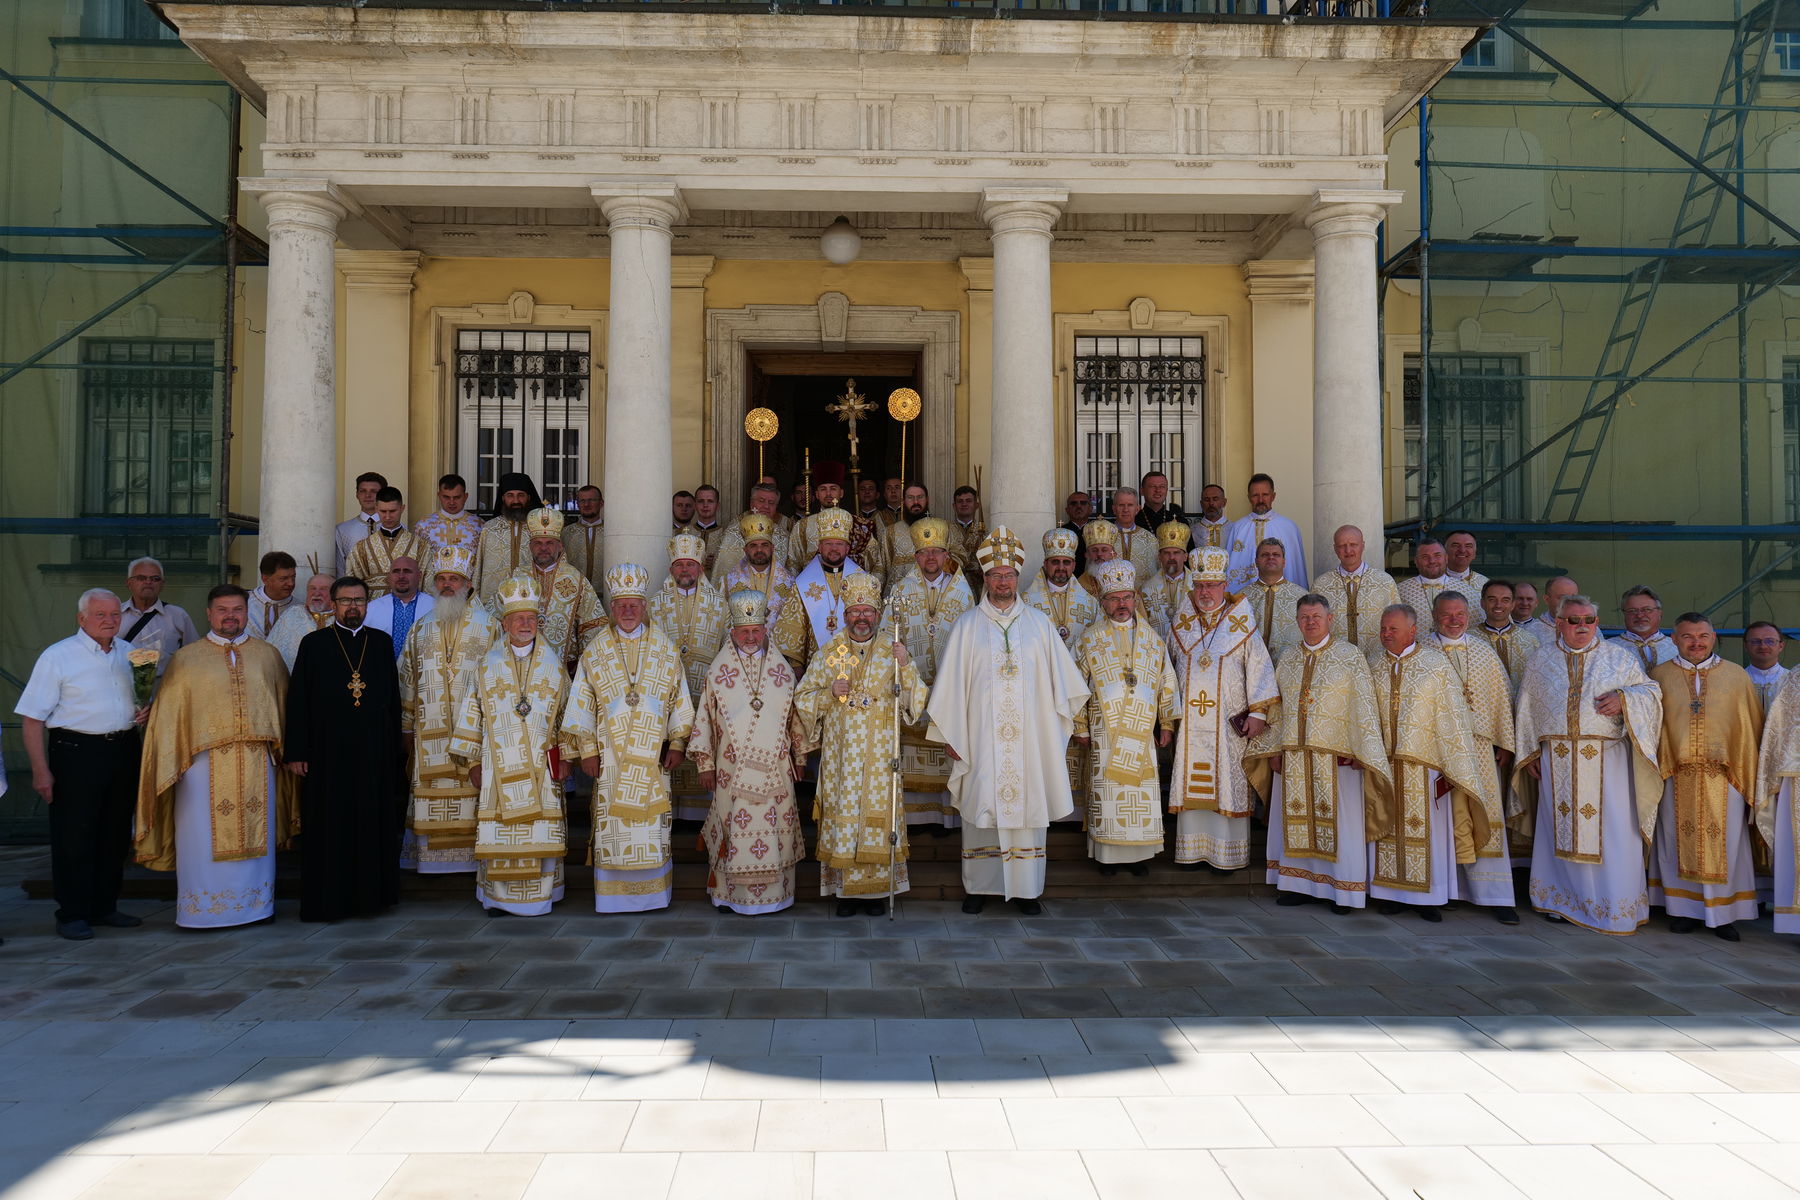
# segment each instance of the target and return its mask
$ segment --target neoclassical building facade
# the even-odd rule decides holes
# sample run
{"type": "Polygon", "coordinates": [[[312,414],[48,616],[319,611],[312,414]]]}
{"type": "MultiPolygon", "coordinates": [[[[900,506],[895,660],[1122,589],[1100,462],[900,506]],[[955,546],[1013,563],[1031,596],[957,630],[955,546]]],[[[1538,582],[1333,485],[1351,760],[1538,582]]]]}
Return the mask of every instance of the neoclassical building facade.
{"type": "Polygon", "coordinates": [[[326,557],[358,471],[383,470],[424,515],[437,474],[458,469],[483,493],[500,469],[526,469],[558,500],[589,479],[606,487],[606,558],[664,564],[671,491],[713,481],[736,510],[760,460],[788,484],[807,458],[846,458],[848,429],[819,410],[853,376],[872,388],[903,380],[922,397],[903,461],[878,390],[865,425],[863,472],[922,478],[944,511],[953,486],[980,479],[987,519],[1033,535],[1062,519],[1062,494],[1164,469],[1191,510],[1202,482],[1224,482],[1237,514],[1252,470],[1277,476],[1280,508],[1309,528],[1315,562],[1340,523],[1381,528],[1383,487],[1376,232],[1390,205],[1383,131],[1457,60],[1477,30],[1463,23],[1297,19],[967,19],[936,13],[582,10],[163,3],[159,10],[267,119],[241,184],[266,213],[269,254],[260,430],[259,546],[326,557]],[[744,435],[744,413],[767,402],[784,413],[785,440],[760,446],[744,435]],[[842,216],[861,246],[828,262],[819,235],[842,216]]]}

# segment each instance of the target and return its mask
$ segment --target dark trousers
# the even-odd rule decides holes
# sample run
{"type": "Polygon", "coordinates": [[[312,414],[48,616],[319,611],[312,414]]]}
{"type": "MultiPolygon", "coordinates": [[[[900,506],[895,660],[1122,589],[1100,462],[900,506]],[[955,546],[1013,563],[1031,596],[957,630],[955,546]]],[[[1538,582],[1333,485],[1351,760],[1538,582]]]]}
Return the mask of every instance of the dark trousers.
{"type": "Polygon", "coordinates": [[[54,779],[52,803],[48,806],[53,884],[60,922],[99,919],[117,910],[125,861],[131,847],[142,737],[135,730],[123,737],[106,738],[53,729],[47,734],[48,765],[54,779]]]}

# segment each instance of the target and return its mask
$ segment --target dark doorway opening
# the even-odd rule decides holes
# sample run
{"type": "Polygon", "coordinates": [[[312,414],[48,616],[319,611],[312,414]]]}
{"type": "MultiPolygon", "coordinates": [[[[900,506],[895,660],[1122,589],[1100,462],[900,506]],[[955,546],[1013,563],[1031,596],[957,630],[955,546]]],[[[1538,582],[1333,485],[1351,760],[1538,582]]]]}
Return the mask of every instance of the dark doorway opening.
{"type": "MultiPolygon", "coordinates": [[[[848,424],[826,409],[845,396],[847,381],[854,379],[856,393],[874,407],[857,424],[860,474],[879,482],[894,474],[917,479],[921,465],[920,425],[916,420],[906,434],[906,472],[901,471],[901,427],[887,413],[888,395],[900,387],[917,387],[919,357],[916,352],[797,353],[782,351],[754,351],[747,408],[767,407],[776,413],[780,431],[764,447],[765,472],[777,478],[784,496],[802,476],[807,449],[815,465],[831,459],[845,464],[847,491],[850,453],[848,424]]],[[[754,456],[746,473],[755,475],[754,456]]]]}

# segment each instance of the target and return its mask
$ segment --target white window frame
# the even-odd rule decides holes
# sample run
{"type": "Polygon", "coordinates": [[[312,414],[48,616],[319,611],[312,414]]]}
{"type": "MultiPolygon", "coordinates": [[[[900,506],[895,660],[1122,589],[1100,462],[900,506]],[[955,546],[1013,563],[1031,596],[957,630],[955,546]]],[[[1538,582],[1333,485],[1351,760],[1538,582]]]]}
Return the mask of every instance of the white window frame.
{"type": "Polygon", "coordinates": [[[1075,487],[1096,494],[1095,512],[1110,511],[1110,492],[1121,486],[1137,489],[1144,474],[1159,470],[1170,478],[1169,503],[1195,508],[1205,478],[1200,448],[1204,447],[1206,413],[1213,400],[1206,369],[1208,348],[1204,336],[1149,333],[1078,334],[1075,340],[1076,377],[1073,382],[1075,435],[1075,487]],[[1121,397],[1116,406],[1091,402],[1086,395],[1091,382],[1079,378],[1079,362],[1093,356],[1130,358],[1160,357],[1198,363],[1197,377],[1180,381],[1134,380],[1112,381],[1124,392],[1141,392],[1165,382],[1199,389],[1194,405],[1181,407],[1177,421],[1157,423],[1154,408],[1121,397]],[[1174,446],[1164,445],[1167,438],[1174,438],[1174,446]]]}
{"type": "MultiPolygon", "coordinates": [[[[485,490],[506,471],[524,471],[535,482],[546,505],[572,510],[575,491],[587,481],[583,465],[588,446],[592,404],[591,380],[593,348],[589,331],[517,326],[489,328],[463,328],[456,331],[456,349],[452,364],[452,385],[457,392],[459,472],[468,479],[479,511],[491,510],[495,498],[485,490]],[[532,355],[551,353],[583,353],[589,358],[589,371],[579,382],[579,397],[565,405],[564,399],[517,394],[504,398],[465,395],[465,356],[486,351],[532,355]],[[483,430],[510,430],[513,454],[496,462],[492,479],[483,481],[480,436],[483,430]],[[560,456],[563,478],[552,478],[546,455],[554,441],[566,432],[575,433],[578,443],[574,457],[560,456]]],[[[534,376],[523,372],[514,377],[522,384],[534,376]]]]}

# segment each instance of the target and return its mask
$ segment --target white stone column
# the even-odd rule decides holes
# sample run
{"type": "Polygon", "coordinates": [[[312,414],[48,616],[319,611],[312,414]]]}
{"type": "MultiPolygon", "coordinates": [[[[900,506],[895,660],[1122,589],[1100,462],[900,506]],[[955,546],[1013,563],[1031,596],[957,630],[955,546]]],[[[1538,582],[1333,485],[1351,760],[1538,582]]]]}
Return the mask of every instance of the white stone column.
{"type": "Polygon", "coordinates": [[[243,180],[243,189],[257,197],[268,215],[267,324],[265,343],[258,551],[285,550],[304,566],[311,556],[328,570],[334,561],[334,532],[340,501],[336,416],[334,247],[338,225],[349,205],[329,180],[257,178],[243,180]]]}
{"type": "Polygon", "coordinates": [[[1380,563],[1384,521],[1376,231],[1388,207],[1403,199],[1399,192],[1347,190],[1317,192],[1314,205],[1303,217],[1315,241],[1313,448],[1313,520],[1315,544],[1329,545],[1336,528],[1348,523],[1362,528],[1372,561],[1380,563]]]}
{"type": "Polygon", "coordinates": [[[346,250],[337,251],[336,265],[344,280],[344,439],[346,454],[337,488],[340,505],[347,506],[354,495],[354,476],[366,471],[378,471],[405,494],[408,524],[429,515],[435,509],[436,454],[426,456],[418,478],[410,476],[412,413],[410,398],[412,336],[410,304],[414,277],[422,257],[417,251],[346,250]]]}
{"type": "Polygon", "coordinates": [[[1253,259],[1242,264],[1251,314],[1250,326],[1252,397],[1252,470],[1271,474],[1277,483],[1277,509],[1300,524],[1309,571],[1316,575],[1333,561],[1330,536],[1313,529],[1314,449],[1310,433],[1313,423],[1313,262],[1309,259],[1253,259]]]}
{"type": "Polygon", "coordinates": [[[1042,533],[1056,523],[1055,402],[1051,274],[1052,229],[1069,195],[1065,190],[1040,187],[1005,187],[986,190],[980,214],[991,230],[993,253],[991,472],[982,497],[989,525],[1007,525],[1022,539],[1026,552],[1021,581],[1028,581],[1040,562],[1042,533]]]}
{"type": "Polygon", "coordinates": [[[609,224],[610,290],[608,306],[606,431],[603,487],[606,495],[605,561],[608,567],[629,560],[647,568],[656,587],[667,569],[667,542],[671,531],[670,498],[673,491],[671,391],[672,355],[672,228],[686,215],[678,191],[670,184],[595,184],[591,190],[609,224]]]}

